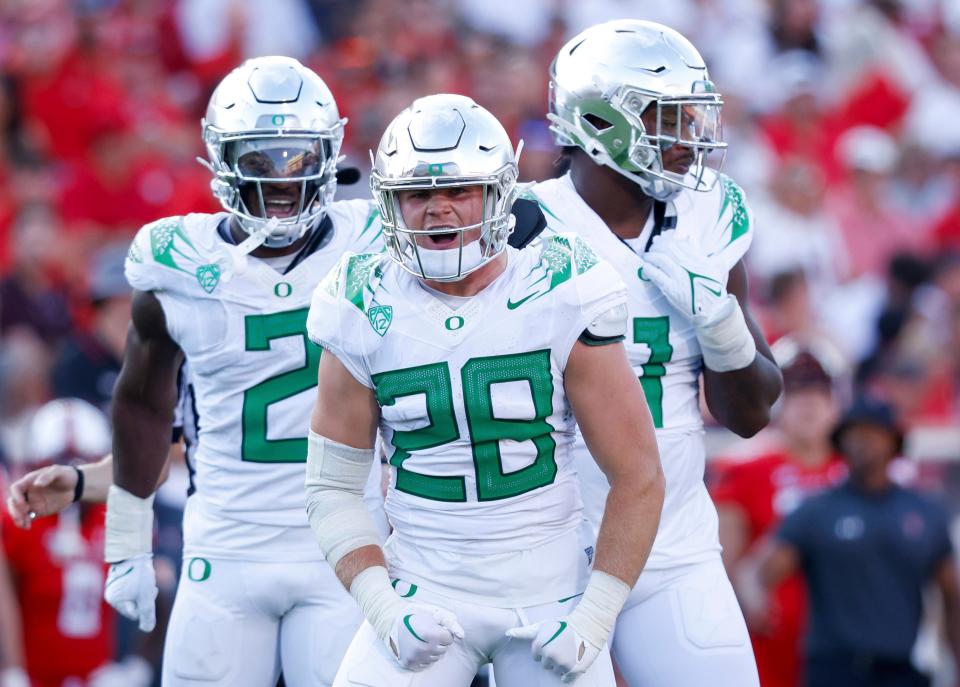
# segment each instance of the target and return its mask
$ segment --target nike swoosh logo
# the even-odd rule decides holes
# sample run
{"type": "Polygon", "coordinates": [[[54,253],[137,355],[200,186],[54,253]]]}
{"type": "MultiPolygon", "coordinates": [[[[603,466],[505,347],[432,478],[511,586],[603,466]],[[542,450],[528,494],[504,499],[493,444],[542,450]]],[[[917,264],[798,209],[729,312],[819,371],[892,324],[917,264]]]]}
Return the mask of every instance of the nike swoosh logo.
{"type": "Polygon", "coordinates": [[[516,302],[511,301],[513,300],[508,299],[507,306],[509,310],[513,310],[519,307],[527,301],[536,296],[538,294],[530,294],[516,302]]]}
{"type": "Polygon", "coordinates": [[[410,623],[410,619],[413,614],[409,614],[403,617],[403,622],[406,627],[411,634],[418,640],[424,643],[427,641],[424,640],[415,632],[410,623]]]}
{"type": "Polygon", "coordinates": [[[134,568],[132,565],[130,568],[115,577],[113,577],[107,582],[107,586],[109,586],[118,580],[133,572],[134,568]]]}
{"type": "Polygon", "coordinates": [[[563,621],[558,621],[560,626],[554,634],[548,641],[543,644],[543,647],[545,647],[557,638],[567,627],[567,622],[563,621]]]}

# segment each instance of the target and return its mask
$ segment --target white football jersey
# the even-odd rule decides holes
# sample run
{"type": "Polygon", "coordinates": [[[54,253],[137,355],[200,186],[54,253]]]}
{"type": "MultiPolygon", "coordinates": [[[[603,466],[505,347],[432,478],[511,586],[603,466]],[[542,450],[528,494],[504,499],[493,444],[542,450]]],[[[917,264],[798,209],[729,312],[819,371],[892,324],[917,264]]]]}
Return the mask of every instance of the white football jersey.
{"type": "Polygon", "coordinates": [[[311,252],[282,273],[256,257],[240,257],[217,228],[231,217],[227,214],[196,214],[159,220],[142,228],[133,242],[124,268],[132,288],[155,293],[164,311],[168,332],[188,359],[198,438],[193,456],[195,494],[189,499],[185,521],[185,552],[236,558],[272,556],[277,560],[322,559],[310,533],[305,513],[304,470],[307,448],[306,435],[313,406],[320,349],[307,338],[306,321],[312,291],[346,250],[381,250],[379,213],[369,201],[334,202],[311,252]]]}
{"type": "Polygon", "coordinates": [[[575,422],[564,391],[563,376],[569,354],[582,331],[599,315],[625,302],[624,286],[614,271],[574,235],[559,235],[523,252],[508,248],[506,271],[478,295],[450,306],[385,255],[348,255],[316,290],[308,322],[310,338],[334,354],[360,383],[374,390],[381,409],[380,432],[390,458],[391,477],[385,508],[395,531],[385,547],[393,575],[451,596],[506,607],[543,603],[582,593],[589,557],[580,532],[582,509],[573,463],[575,422]]]}
{"type": "MultiPolygon", "coordinates": [[[[626,344],[629,360],[642,383],[657,433],[667,490],[657,538],[646,568],[652,569],[705,560],[719,550],[716,512],[703,483],[705,461],[702,434],[703,423],[699,407],[699,377],[702,366],[702,354],[691,322],[674,308],[652,283],[642,279],[640,258],[654,229],[653,212],[638,238],[627,242],[621,241],[579,195],[568,175],[536,184],[525,195],[540,204],[548,223],[545,236],[560,232],[575,232],[586,239],[593,249],[619,272],[628,289],[629,320],[626,344]]],[[[682,191],[668,206],[667,219],[676,226],[662,231],[675,231],[703,248],[707,254],[719,257],[729,270],[743,257],[753,237],[752,217],[741,188],[722,173],[711,192],[682,191]]],[[[585,511],[598,530],[608,486],[579,437],[578,442],[578,466],[583,484],[585,511]]]]}

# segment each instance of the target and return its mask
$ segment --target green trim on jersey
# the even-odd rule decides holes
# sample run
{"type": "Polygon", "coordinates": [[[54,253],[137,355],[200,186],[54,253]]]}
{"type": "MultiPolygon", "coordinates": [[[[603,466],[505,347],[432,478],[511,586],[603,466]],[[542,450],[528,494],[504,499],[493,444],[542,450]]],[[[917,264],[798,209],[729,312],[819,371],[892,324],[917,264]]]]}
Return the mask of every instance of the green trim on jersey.
{"type": "MultiPolygon", "coordinates": [[[[343,287],[343,297],[367,316],[370,305],[377,305],[372,299],[382,277],[380,262],[384,257],[384,253],[367,253],[353,254],[347,253],[321,282],[321,286],[332,298],[338,298],[343,287]]],[[[370,326],[375,326],[372,321],[370,326]]]]}
{"type": "Polygon", "coordinates": [[[528,301],[537,300],[576,275],[585,273],[599,262],[597,256],[587,243],[577,235],[565,233],[551,236],[545,240],[543,252],[540,261],[530,272],[524,280],[528,286],[528,292],[518,299],[508,298],[507,307],[511,310],[518,308],[528,301]]]}
{"type": "MultiPolygon", "coordinates": [[[[381,216],[379,208],[375,206],[373,206],[362,230],[358,235],[358,239],[364,236],[381,216]]],[[[369,237],[366,247],[367,249],[382,236],[383,230],[382,222],[378,222],[378,231],[369,237]]]]}
{"type": "Polygon", "coordinates": [[[740,186],[729,177],[721,173],[720,178],[722,186],[723,198],[718,218],[723,216],[724,212],[730,207],[732,214],[729,224],[731,231],[729,240],[724,247],[729,245],[749,231],[749,215],[747,211],[744,194],[740,186]]]}
{"type": "Polygon", "coordinates": [[[199,256],[192,242],[183,230],[181,226],[179,217],[160,219],[151,226],[149,230],[151,251],[155,262],[173,269],[190,274],[188,270],[183,269],[176,261],[175,255],[179,255],[194,262],[199,262],[199,256]],[[185,247],[191,249],[196,257],[188,256],[184,251],[185,247]]]}

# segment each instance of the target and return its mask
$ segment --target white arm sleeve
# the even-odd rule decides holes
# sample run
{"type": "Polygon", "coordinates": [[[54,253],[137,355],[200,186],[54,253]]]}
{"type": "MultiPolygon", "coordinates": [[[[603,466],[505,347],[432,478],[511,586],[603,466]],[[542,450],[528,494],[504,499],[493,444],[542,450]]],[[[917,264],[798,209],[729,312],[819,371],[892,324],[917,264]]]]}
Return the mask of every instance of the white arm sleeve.
{"type": "Polygon", "coordinates": [[[364,489],[369,477],[374,456],[373,449],[357,449],[326,439],[311,430],[309,436],[305,486],[307,515],[319,545],[332,569],[348,553],[363,546],[381,544],[378,530],[364,502],[364,489]]]}

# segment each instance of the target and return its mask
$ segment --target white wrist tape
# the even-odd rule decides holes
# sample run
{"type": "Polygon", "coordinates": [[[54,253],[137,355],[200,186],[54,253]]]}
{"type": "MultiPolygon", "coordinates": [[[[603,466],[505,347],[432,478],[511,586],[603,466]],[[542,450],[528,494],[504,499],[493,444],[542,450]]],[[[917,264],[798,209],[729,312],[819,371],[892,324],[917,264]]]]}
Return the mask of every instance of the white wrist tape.
{"type": "Polygon", "coordinates": [[[309,435],[305,486],[308,519],[317,541],[331,567],[335,568],[340,559],[348,553],[363,546],[381,544],[377,529],[364,503],[363,494],[374,456],[373,449],[357,449],[326,439],[311,430],[309,435]]]}
{"type": "Polygon", "coordinates": [[[631,589],[626,583],[614,576],[595,569],[591,574],[585,591],[578,605],[568,617],[568,621],[582,637],[598,649],[602,649],[614,627],[618,616],[630,593],[631,589]]]}
{"type": "Polygon", "coordinates": [[[154,515],[153,508],[154,495],[144,498],[140,498],[115,485],[111,485],[108,490],[104,560],[109,563],[114,563],[152,552],[154,515]]]}
{"type": "Polygon", "coordinates": [[[405,604],[392,588],[387,570],[381,566],[373,566],[365,569],[355,576],[351,584],[350,593],[355,599],[363,614],[382,641],[387,642],[397,615],[401,612],[405,604]]]}
{"type": "Polygon", "coordinates": [[[696,335],[700,345],[705,366],[716,372],[724,372],[742,369],[748,366],[754,361],[757,351],[755,342],[745,320],[743,313],[734,295],[728,293],[726,302],[721,306],[710,322],[696,326],[696,335]]]}

